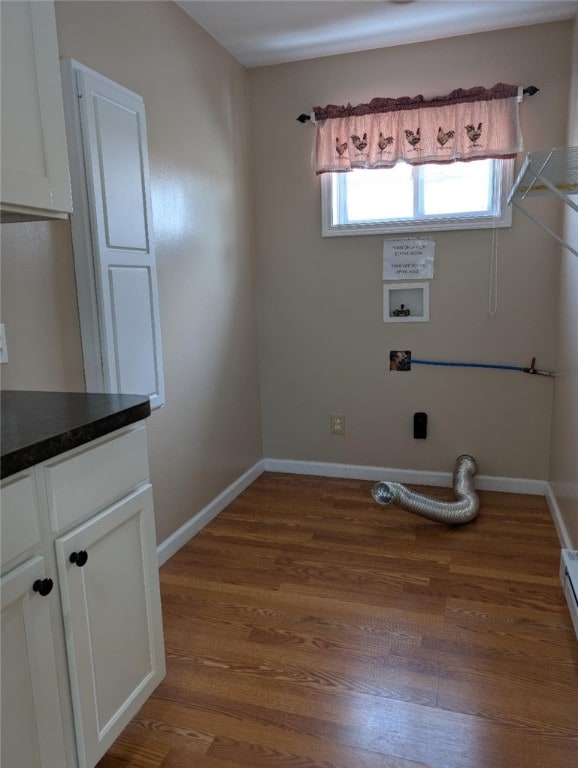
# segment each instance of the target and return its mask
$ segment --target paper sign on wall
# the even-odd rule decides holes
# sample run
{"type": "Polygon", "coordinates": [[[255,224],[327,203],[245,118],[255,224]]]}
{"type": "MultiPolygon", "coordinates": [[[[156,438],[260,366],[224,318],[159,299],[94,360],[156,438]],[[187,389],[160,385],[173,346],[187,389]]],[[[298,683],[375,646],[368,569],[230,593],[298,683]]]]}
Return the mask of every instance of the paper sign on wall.
{"type": "Polygon", "coordinates": [[[383,253],[383,280],[433,279],[434,272],[435,241],[431,238],[406,238],[404,239],[390,239],[384,240],[383,253]]]}

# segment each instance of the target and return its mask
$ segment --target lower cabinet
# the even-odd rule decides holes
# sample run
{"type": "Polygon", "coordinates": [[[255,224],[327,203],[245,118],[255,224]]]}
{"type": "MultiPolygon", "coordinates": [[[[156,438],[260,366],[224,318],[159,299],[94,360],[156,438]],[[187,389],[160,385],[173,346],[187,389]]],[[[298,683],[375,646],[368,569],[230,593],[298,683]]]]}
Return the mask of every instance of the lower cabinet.
{"type": "Polygon", "coordinates": [[[10,571],[0,580],[1,602],[1,728],[2,732],[0,764],[5,768],[20,766],[28,768],[54,768],[67,765],[63,732],[49,603],[57,596],[49,586],[53,582],[47,581],[45,559],[37,555],[10,571]]]}
{"type": "Polygon", "coordinates": [[[11,559],[2,563],[1,593],[2,603],[1,647],[2,681],[1,768],[93,768],[166,674],[152,496],[146,453],[146,435],[143,424],[122,430],[3,482],[2,549],[11,559]],[[82,478],[86,493],[81,495],[78,480],[82,478]],[[19,528],[19,520],[28,521],[26,530],[19,528]]]}
{"type": "Polygon", "coordinates": [[[150,485],[99,514],[55,541],[70,671],[70,680],[75,719],[77,744],[83,766],[92,766],[98,761],[154,689],[164,674],[163,648],[158,628],[162,627],[157,582],[153,579],[156,557],[154,542],[152,491],[150,485]]]}

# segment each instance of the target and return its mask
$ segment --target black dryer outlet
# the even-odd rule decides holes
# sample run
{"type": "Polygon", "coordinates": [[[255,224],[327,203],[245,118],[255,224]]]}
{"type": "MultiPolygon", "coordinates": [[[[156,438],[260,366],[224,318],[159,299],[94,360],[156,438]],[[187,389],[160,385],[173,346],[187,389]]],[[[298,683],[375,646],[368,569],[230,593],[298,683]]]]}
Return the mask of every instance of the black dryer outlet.
{"type": "Polygon", "coordinates": [[[413,420],[413,435],[414,439],[427,439],[427,426],[428,418],[426,412],[415,412],[413,420]]]}

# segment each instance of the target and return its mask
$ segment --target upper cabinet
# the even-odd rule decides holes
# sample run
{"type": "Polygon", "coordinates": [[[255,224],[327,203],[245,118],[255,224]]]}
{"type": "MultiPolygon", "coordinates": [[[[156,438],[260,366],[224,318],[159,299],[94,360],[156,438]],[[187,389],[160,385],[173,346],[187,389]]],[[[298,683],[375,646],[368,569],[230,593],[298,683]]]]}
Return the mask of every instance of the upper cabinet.
{"type": "Polygon", "coordinates": [[[0,149],[1,165],[1,194],[0,206],[2,221],[54,218],[65,218],[72,210],[72,204],[54,7],[53,3],[23,0],[3,0],[0,4],[1,16],[1,141],[0,149]]]}

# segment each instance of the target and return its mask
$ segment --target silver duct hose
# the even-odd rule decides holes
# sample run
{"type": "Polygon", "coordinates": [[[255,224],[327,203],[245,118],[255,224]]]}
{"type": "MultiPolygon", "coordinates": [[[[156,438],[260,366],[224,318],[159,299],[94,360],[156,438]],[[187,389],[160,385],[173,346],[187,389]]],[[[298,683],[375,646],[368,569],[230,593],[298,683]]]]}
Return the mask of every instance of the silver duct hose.
{"type": "Polygon", "coordinates": [[[453,476],[453,487],[456,498],[455,502],[449,502],[431,498],[413,491],[401,484],[388,482],[379,482],[372,488],[372,497],[379,504],[384,506],[392,502],[404,509],[434,521],[451,525],[457,525],[467,523],[473,520],[478,514],[479,502],[473,486],[473,478],[477,470],[477,466],[474,458],[468,455],[462,455],[457,458],[453,476]]]}

